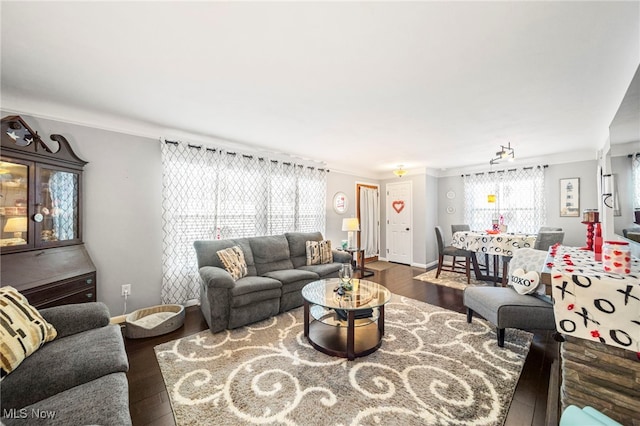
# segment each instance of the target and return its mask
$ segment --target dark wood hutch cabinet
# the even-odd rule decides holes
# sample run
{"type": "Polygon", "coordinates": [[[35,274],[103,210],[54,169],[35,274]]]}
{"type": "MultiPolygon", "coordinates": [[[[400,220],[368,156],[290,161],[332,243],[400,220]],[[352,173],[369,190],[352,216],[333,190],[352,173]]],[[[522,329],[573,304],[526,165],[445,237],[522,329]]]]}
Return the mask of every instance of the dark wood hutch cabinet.
{"type": "Polygon", "coordinates": [[[64,137],[60,135],[51,135],[49,140],[42,138],[19,116],[7,116],[1,122],[0,183],[0,273],[1,285],[14,287],[27,297],[30,303],[39,308],[49,307],[64,304],[96,301],[96,269],[82,241],[82,171],[86,162],[77,157],[64,137]]]}

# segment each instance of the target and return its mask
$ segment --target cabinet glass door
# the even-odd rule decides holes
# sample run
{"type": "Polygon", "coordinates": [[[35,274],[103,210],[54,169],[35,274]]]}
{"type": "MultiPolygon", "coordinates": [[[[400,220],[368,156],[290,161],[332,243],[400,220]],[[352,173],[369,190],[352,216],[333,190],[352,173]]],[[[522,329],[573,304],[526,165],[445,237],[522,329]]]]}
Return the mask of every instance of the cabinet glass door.
{"type": "Polygon", "coordinates": [[[29,167],[24,164],[20,164],[16,162],[1,160],[0,166],[0,247],[24,246],[28,244],[28,230],[29,226],[27,206],[28,206],[28,189],[29,167]]]}
{"type": "Polygon", "coordinates": [[[79,174],[75,172],[39,167],[36,192],[38,200],[36,211],[35,220],[40,225],[37,226],[36,245],[40,246],[53,244],[54,245],[79,239],[79,174]]]}

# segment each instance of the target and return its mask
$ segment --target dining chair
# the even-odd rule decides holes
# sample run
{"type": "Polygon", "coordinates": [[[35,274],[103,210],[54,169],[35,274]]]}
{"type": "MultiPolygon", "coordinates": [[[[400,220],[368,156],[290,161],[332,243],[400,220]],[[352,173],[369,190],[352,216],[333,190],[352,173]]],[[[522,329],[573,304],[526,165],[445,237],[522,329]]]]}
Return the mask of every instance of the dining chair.
{"type": "MultiPolygon", "coordinates": [[[[484,255],[484,263],[480,263],[480,259],[478,259],[478,255],[470,251],[472,262],[475,255],[477,265],[480,271],[484,271],[488,276],[490,273],[490,267],[489,256],[486,252],[484,255]]],[[[470,225],[466,224],[456,224],[451,226],[452,235],[458,232],[463,232],[471,230],[470,225]]]]}
{"type": "MultiPolygon", "coordinates": [[[[563,228],[543,226],[539,228],[535,243],[533,248],[537,250],[548,251],[550,247],[557,243],[562,243],[564,238],[564,233],[561,229],[563,228]]],[[[503,259],[503,278],[502,282],[503,286],[506,285],[507,279],[507,273],[511,257],[504,256],[503,259]]]]}
{"type": "Polygon", "coordinates": [[[445,246],[442,228],[436,225],[435,230],[438,247],[438,266],[436,274],[436,278],[438,278],[442,270],[446,271],[466,274],[467,280],[467,284],[470,284],[470,267],[472,254],[470,251],[459,249],[450,245],[449,246],[445,246]],[[444,260],[444,256],[451,256],[453,259],[450,264],[445,264],[444,260]],[[463,258],[463,260],[456,260],[457,256],[459,258],[463,258]]]}
{"type": "Polygon", "coordinates": [[[470,231],[471,230],[469,225],[467,224],[458,224],[456,225],[451,225],[451,227],[452,235],[458,232],[470,231]]]}
{"type": "Polygon", "coordinates": [[[561,229],[557,231],[544,231],[538,232],[534,248],[538,250],[548,251],[549,247],[550,247],[557,243],[562,243],[564,238],[564,233],[561,229]]]}

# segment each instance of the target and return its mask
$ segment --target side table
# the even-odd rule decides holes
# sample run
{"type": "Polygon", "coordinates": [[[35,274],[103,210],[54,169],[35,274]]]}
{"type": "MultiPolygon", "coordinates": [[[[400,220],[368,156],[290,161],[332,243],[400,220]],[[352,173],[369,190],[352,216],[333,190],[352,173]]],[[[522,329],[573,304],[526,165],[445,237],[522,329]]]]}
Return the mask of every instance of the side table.
{"type": "Polygon", "coordinates": [[[374,271],[365,268],[365,250],[361,248],[347,248],[342,250],[348,253],[352,256],[352,264],[355,272],[359,270],[361,274],[361,278],[369,277],[374,275],[374,271]]]}

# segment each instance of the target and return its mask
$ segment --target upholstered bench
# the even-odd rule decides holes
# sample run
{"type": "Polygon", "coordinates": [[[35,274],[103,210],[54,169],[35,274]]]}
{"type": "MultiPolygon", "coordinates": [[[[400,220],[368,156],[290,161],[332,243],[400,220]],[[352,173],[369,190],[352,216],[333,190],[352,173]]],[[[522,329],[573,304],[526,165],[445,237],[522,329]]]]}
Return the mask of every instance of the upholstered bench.
{"type": "MultiPolygon", "coordinates": [[[[540,284],[538,273],[534,279],[535,283],[529,290],[519,290],[531,294],[521,294],[510,285],[506,287],[468,287],[464,290],[463,302],[467,309],[467,322],[471,324],[474,311],[478,314],[497,327],[498,346],[504,347],[505,328],[512,328],[530,330],[555,330],[555,320],[551,298],[545,295],[544,285],[540,284]]],[[[528,275],[532,272],[540,273],[543,266],[548,252],[527,248],[517,250],[509,264],[509,283],[518,286],[522,280],[514,278],[514,273],[519,274],[526,271],[528,275]]]]}
{"type": "Polygon", "coordinates": [[[467,322],[471,324],[473,313],[475,312],[497,327],[498,346],[504,347],[505,328],[512,328],[530,330],[534,329],[549,330],[555,330],[555,322],[552,303],[542,298],[547,296],[521,295],[511,288],[495,287],[467,287],[464,292],[464,305],[468,307],[467,312],[467,322]]]}

